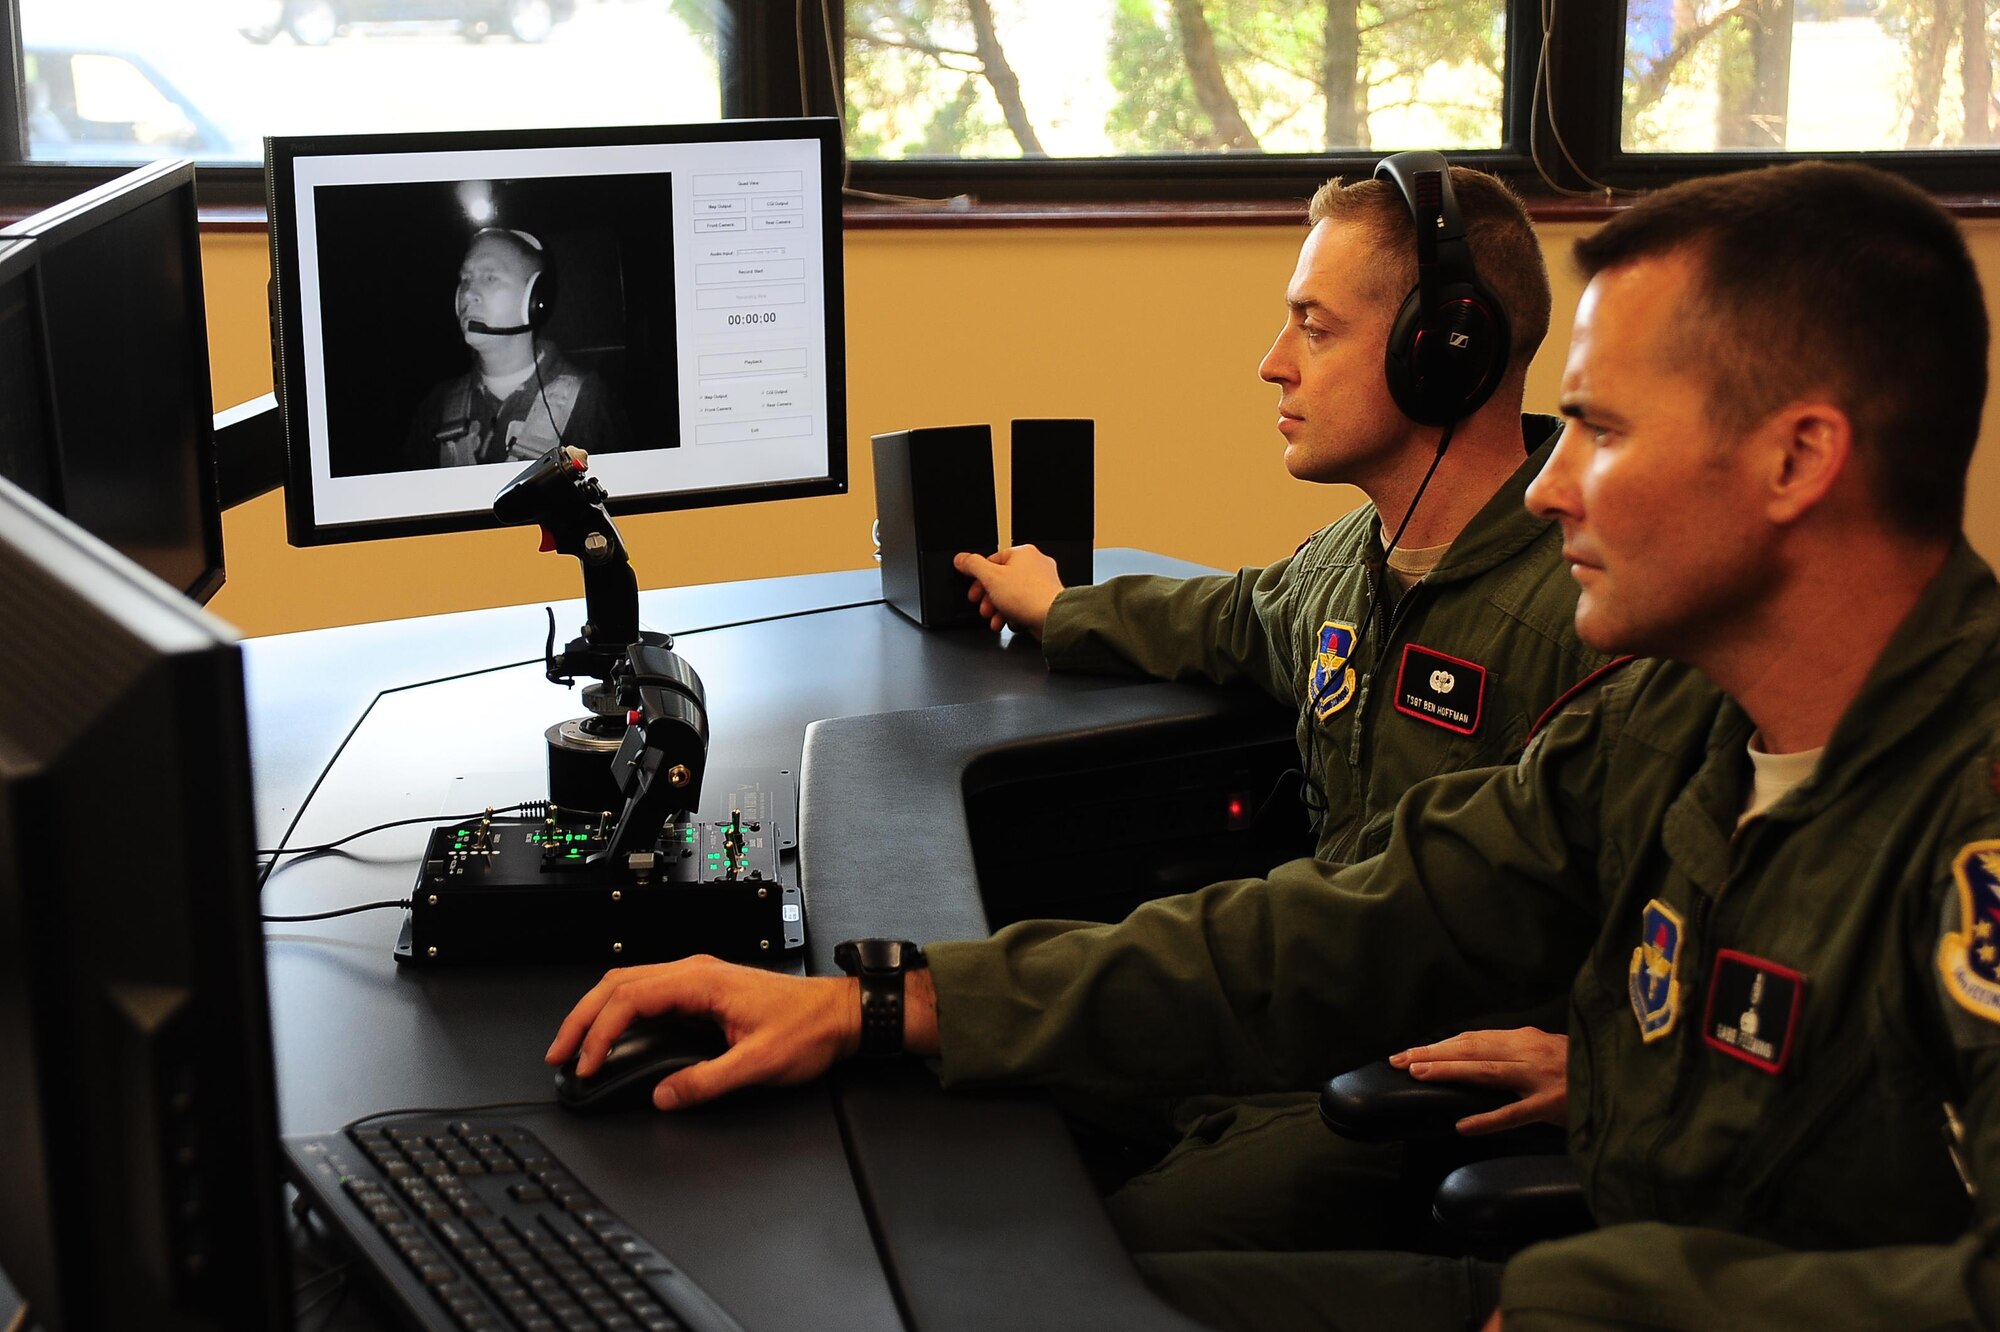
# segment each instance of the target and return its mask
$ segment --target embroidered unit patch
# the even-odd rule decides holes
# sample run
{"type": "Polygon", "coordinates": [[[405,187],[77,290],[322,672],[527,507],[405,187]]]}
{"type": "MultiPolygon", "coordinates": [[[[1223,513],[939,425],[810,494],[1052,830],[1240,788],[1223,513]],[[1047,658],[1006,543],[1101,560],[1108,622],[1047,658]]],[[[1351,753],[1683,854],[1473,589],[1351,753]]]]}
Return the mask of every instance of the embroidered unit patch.
{"type": "Polygon", "coordinates": [[[1768,1073],[1780,1073],[1788,1061],[1799,1016],[1804,982],[1800,973],[1767,960],[1733,950],[1718,950],[1703,1020],[1703,1042],[1768,1073]]]}
{"type": "Polygon", "coordinates": [[[1350,623],[1327,621],[1318,630],[1316,658],[1311,678],[1309,695],[1315,716],[1323,721],[1350,703],[1355,691],[1355,672],[1349,660],[1354,646],[1355,626],[1350,623]]]}
{"type": "Polygon", "coordinates": [[[1959,1004],[1977,1016],[2000,1023],[2000,840],[1984,840],[1968,844],[1954,857],[1953,872],[1959,899],[1959,930],[1946,934],[1940,946],[1937,960],[1945,987],[1959,1004]]]}
{"type": "Polygon", "coordinates": [[[1676,968],[1684,929],[1681,916],[1656,898],[1647,903],[1642,916],[1642,942],[1633,952],[1629,973],[1629,991],[1643,1040],[1649,1043],[1667,1035],[1674,1028],[1680,1009],[1680,990],[1676,968]]]}
{"type": "Polygon", "coordinates": [[[1405,646],[1398,674],[1394,705],[1398,711],[1465,736],[1476,733],[1480,723],[1486,667],[1411,643],[1405,646]]]}

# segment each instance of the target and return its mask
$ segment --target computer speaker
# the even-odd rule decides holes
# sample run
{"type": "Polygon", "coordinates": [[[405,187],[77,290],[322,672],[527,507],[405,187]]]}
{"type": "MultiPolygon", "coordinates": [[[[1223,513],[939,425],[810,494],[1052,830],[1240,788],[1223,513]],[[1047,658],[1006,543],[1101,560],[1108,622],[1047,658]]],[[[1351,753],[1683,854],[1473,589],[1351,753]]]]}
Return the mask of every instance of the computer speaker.
{"type": "Polygon", "coordinates": [[[1094,421],[1090,419],[1015,419],[1011,424],[1011,545],[1033,545],[1056,560],[1063,586],[1087,585],[1094,581],[1094,421]]]}
{"type": "Polygon", "coordinates": [[[972,581],[954,570],[952,560],[961,551],[990,555],[998,545],[991,428],[985,424],[906,430],[872,437],[883,597],[891,607],[927,629],[984,624],[968,597],[972,581]]]}

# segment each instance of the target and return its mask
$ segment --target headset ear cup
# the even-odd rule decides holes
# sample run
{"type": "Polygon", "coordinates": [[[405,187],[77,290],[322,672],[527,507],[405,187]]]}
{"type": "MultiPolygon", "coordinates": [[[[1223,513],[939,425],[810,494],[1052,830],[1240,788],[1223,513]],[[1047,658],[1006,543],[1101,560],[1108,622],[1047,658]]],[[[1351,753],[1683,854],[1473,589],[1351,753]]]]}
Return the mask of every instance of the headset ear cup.
{"type": "Polygon", "coordinates": [[[558,292],[557,273],[553,254],[544,249],[541,253],[542,267],[530,278],[524,293],[522,317],[517,321],[536,331],[543,330],[552,316],[558,292]]]}
{"type": "Polygon", "coordinates": [[[1422,385],[1416,358],[1416,350],[1421,324],[1421,302],[1419,289],[1413,286],[1395,316],[1386,346],[1385,365],[1386,380],[1393,401],[1406,417],[1423,424],[1431,424],[1432,413],[1422,385]]]}
{"type": "Polygon", "coordinates": [[[1438,324],[1434,329],[1423,324],[1420,290],[1413,288],[1397,313],[1386,347],[1385,372],[1393,401],[1406,416],[1420,424],[1440,426],[1466,418],[1484,404],[1498,386],[1509,359],[1510,332],[1502,307],[1481,285],[1461,282],[1440,291],[1438,324]]]}

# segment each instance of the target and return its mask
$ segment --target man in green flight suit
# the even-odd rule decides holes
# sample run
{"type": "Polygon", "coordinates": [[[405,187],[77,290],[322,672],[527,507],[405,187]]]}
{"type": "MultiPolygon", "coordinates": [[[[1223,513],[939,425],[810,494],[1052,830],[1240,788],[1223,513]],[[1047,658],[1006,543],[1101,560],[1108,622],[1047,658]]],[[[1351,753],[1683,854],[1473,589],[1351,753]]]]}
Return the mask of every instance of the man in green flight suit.
{"type": "MultiPolygon", "coordinates": [[[[1064,589],[1053,560],[1031,545],[957,557],[988,622],[1037,635],[1052,668],[1250,683],[1298,711],[1297,733],[1320,860],[1342,864],[1377,853],[1388,840],[1394,808],[1408,787],[1432,775],[1503,762],[1518,753],[1538,715],[1607,659],[1575,637],[1576,585],[1564,572],[1558,526],[1525,510],[1522,495],[1554,446],[1559,421],[1521,413],[1528,368],[1548,329],[1551,297],[1541,246],[1517,197],[1493,175],[1456,167],[1448,180],[1476,278],[1500,306],[1504,337],[1485,397],[1460,416],[1393,386],[1388,364],[1405,302],[1420,302],[1414,204],[1392,176],[1324,184],[1308,204],[1308,233],[1286,292],[1286,321],[1258,369],[1278,390],[1285,468],[1300,480],[1357,486],[1369,500],[1272,565],[1187,580],[1142,575],[1064,589]]],[[[1420,1226],[1429,1204],[1401,1179],[1396,1149],[1332,1139],[1321,1125],[1314,1096],[1196,1099],[1158,1116],[1106,1116],[1142,1157],[1166,1155],[1110,1194],[1108,1208],[1132,1249],[1343,1247],[1392,1223],[1420,1226]]],[[[1562,1117],[1563,1038],[1527,1024],[1460,1035],[1428,1062],[1427,1077],[1491,1077],[1521,1099],[1466,1126],[1477,1133],[1562,1117]]],[[[1392,157],[1384,166],[1443,167],[1435,153],[1392,157]]],[[[1525,1017],[1553,1024],[1555,1004],[1525,1017]]]]}
{"type": "Polygon", "coordinates": [[[579,1047],[586,1077],[635,1013],[706,1012],[728,1031],[730,1051],[662,1082],[656,1105],[690,1105],[749,1082],[799,1082],[853,1051],[893,1046],[880,1014],[898,1007],[902,1048],[938,1057],[948,1087],[1030,1082],[1160,1093],[1309,1086],[1439,1020],[1503,1005],[1570,978],[1569,1139],[1597,1226],[1491,1266],[1405,1254],[1239,1252],[1141,1255],[1149,1280],[1216,1327],[1762,1328],[1861,1329],[1993,1326],[2000,1314],[2000,706],[2000,585],[1960,534],[1966,477],[1986,389],[1987,321],[1976,271],[1953,222],[1915,188],[1864,167],[1808,164],[1687,182],[1646,198],[1577,246],[1587,286],[1563,379],[1566,431],[1527,500],[1562,525],[1585,642],[1658,655],[1554,720],[1513,766],[1441,776],[1411,790],[1383,855],[1342,869],[1310,860],[1143,907],[1114,927],[1025,921],[988,940],[901,951],[894,1006],[887,978],[791,978],[702,959],[611,973],[565,1019],[550,1058],[579,1047]]]}

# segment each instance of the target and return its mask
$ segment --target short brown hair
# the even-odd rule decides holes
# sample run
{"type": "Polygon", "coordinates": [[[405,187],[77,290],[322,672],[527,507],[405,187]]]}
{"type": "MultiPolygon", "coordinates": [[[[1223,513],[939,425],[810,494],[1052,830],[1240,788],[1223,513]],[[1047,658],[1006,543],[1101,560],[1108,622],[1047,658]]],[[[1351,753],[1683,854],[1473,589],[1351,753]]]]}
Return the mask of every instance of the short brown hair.
{"type": "MultiPolygon", "coordinates": [[[[1551,294],[1544,255],[1521,202],[1502,180],[1488,174],[1463,167],[1450,168],[1453,191],[1479,278],[1500,302],[1510,327],[1508,376],[1519,377],[1545,338],[1550,324],[1551,294]]],[[[1336,176],[1317,189],[1308,206],[1308,225],[1323,221],[1352,222],[1365,226],[1385,256],[1384,285],[1400,295],[1416,283],[1416,241],[1409,207],[1393,183],[1376,178],[1347,184],[1336,176]]]]}
{"type": "Polygon", "coordinates": [[[1674,352],[1692,362],[1708,380],[1707,418],[1725,436],[1735,438],[1780,407],[1813,394],[1826,394],[1847,412],[1889,521],[1907,533],[1928,538],[1956,536],[1962,524],[1966,472],[1978,434],[1987,380],[1988,323],[1978,275],[1959,230],[1948,215],[1916,187],[1873,168],[1812,162],[1686,181],[1647,197],[1574,246],[1583,277],[1650,258],[1684,253],[1695,260],[1699,284],[1685,293],[1667,331],[1674,352]]]}

